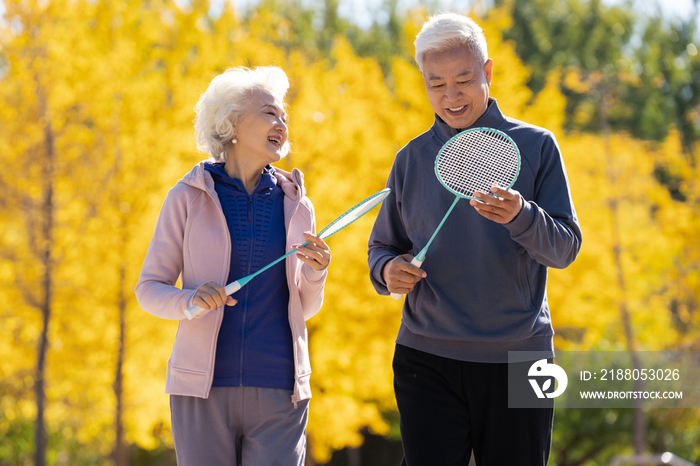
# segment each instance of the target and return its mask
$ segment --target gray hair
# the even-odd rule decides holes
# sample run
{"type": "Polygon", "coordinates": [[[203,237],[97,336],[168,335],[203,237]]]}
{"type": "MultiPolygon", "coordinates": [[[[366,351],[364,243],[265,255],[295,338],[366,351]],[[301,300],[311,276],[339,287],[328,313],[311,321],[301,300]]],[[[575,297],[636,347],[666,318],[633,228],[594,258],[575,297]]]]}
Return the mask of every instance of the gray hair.
{"type": "Polygon", "coordinates": [[[481,64],[485,65],[488,59],[487,44],[481,27],[468,17],[454,13],[443,13],[429,18],[424,24],[415,41],[415,59],[422,73],[425,56],[431,52],[439,52],[456,47],[466,46],[470,52],[481,64]]]}
{"type": "MultiPolygon", "coordinates": [[[[195,137],[198,149],[203,152],[208,153],[216,162],[225,162],[227,150],[231,147],[231,140],[234,136],[234,126],[247,111],[256,95],[260,90],[267,90],[282,103],[289,87],[289,82],[285,73],[281,68],[274,66],[265,66],[249,69],[244,67],[230,68],[213,79],[206,90],[200,97],[195,108],[196,116],[194,121],[195,137]]],[[[289,151],[289,144],[287,141],[282,151],[285,156],[289,151]]]]}

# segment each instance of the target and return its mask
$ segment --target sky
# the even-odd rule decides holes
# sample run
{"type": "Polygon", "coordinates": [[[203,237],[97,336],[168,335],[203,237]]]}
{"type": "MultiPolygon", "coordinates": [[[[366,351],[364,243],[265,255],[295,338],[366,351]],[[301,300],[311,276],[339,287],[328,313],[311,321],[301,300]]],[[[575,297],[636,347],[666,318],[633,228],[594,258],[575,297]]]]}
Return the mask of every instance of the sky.
{"type": "MultiPolygon", "coordinates": [[[[668,18],[686,17],[693,13],[693,0],[633,0],[632,2],[639,10],[653,14],[660,10],[668,18]]],[[[375,0],[339,0],[339,14],[346,18],[355,18],[359,26],[371,25],[373,17],[372,10],[382,3],[375,0]]],[[[431,2],[440,6],[440,11],[466,12],[472,5],[478,11],[493,2],[486,0],[435,0],[431,2]]],[[[398,0],[399,9],[414,8],[419,2],[415,0],[398,0]]],[[[603,4],[612,5],[623,4],[626,0],[603,0],[603,4]]],[[[251,0],[234,0],[234,4],[246,2],[251,0]]],[[[697,22],[700,26],[700,14],[697,22]]]]}
{"type": "MultiPolygon", "coordinates": [[[[629,1],[640,11],[653,15],[660,11],[665,16],[670,19],[685,18],[694,13],[693,0],[602,0],[605,5],[618,5],[629,1]]],[[[378,12],[383,2],[379,0],[339,0],[339,15],[344,18],[352,20],[361,27],[369,27],[375,18],[382,19],[378,12]]],[[[438,6],[438,11],[446,11],[465,12],[473,6],[477,11],[493,3],[488,0],[426,0],[422,3],[438,6]]],[[[399,11],[415,8],[419,4],[419,0],[396,0],[399,11]]],[[[255,4],[258,0],[233,0],[234,6],[243,10],[250,4],[255,4]]],[[[310,3],[315,2],[320,4],[321,0],[305,0],[310,3]]],[[[700,14],[698,14],[696,20],[700,28],[700,14]]],[[[212,0],[216,2],[222,2],[227,0],[212,0]]],[[[185,2],[188,0],[175,0],[179,2],[185,2]]]]}
{"type": "MultiPolygon", "coordinates": [[[[694,13],[693,0],[603,0],[604,4],[613,5],[620,4],[629,1],[638,9],[646,13],[653,14],[659,11],[665,16],[671,19],[685,18],[694,13]]],[[[375,18],[381,20],[380,6],[383,2],[379,0],[339,0],[339,15],[344,18],[349,19],[362,27],[369,27],[375,18]]],[[[438,11],[445,11],[466,12],[472,5],[476,10],[492,3],[488,0],[428,0],[423,2],[437,6],[438,11]]],[[[226,1],[232,1],[235,7],[244,10],[247,6],[257,3],[258,0],[212,0],[213,9],[219,8],[226,1]]],[[[419,4],[419,0],[397,0],[399,11],[414,8],[419,4]]],[[[4,15],[5,11],[4,1],[0,0],[0,15],[4,15]]],[[[190,0],[173,0],[179,4],[187,4],[190,0]]],[[[700,14],[696,14],[696,21],[700,29],[700,14]]],[[[321,3],[321,0],[304,0],[309,3],[321,3]]]]}

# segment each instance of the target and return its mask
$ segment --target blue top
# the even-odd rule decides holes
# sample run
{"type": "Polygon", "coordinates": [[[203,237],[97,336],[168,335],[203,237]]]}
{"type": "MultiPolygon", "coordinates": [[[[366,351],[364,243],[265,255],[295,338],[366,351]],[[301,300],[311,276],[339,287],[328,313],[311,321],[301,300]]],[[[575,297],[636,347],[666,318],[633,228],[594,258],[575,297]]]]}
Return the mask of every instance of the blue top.
{"type": "MultiPolygon", "coordinates": [[[[226,306],[217,342],[213,386],[247,386],[267,388],[294,389],[294,366],[292,336],[288,316],[289,293],[284,260],[258,276],[232,296],[239,302],[234,306],[226,306]]],[[[268,165],[264,170],[252,194],[248,194],[241,180],[230,177],[225,171],[223,163],[207,163],[204,168],[210,172],[215,182],[215,189],[220,201],[230,234],[232,243],[230,269],[227,284],[255,272],[286,253],[286,233],[283,208],[284,194],[274,175],[274,168],[268,165]]]]}
{"type": "MultiPolygon", "coordinates": [[[[521,212],[510,224],[502,225],[482,217],[466,200],[460,200],[431,245],[422,268],[427,274],[406,297],[397,343],[439,356],[466,361],[495,363],[508,361],[508,351],[544,351],[553,356],[553,331],[546,295],[547,267],[564,268],[573,262],[579,252],[582,236],[571,197],[564,165],[556,140],[551,132],[504,116],[491,97],[487,111],[471,126],[496,128],[513,138],[521,153],[520,175],[512,188],[520,193],[525,201],[521,212]]],[[[392,192],[383,202],[369,240],[369,264],[371,281],[379,294],[389,294],[381,272],[386,262],[400,254],[409,253],[415,256],[425,245],[456,197],[441,185],[434,172],[435,157],[445,142],[464,129],[451,128],[436,115],[436,121],[429,130],[411,141],[398,152],[386,183],[392,192]]]]}

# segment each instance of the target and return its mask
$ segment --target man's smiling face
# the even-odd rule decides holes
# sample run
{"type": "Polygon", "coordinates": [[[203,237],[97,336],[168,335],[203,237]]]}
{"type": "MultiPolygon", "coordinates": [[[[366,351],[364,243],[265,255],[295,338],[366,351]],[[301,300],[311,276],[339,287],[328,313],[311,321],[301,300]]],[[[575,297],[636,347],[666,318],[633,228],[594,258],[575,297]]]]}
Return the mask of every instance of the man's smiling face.
{"type": "Polygon", "coordinates": [[[425,56],[423,64],[423,73],[428,97],[432,108],[450,127],[457,129],[465,128],[473,124],[487,110],[490,83],[492,74],[492,62],[489,58],[485,64],[481,64],[469,51],[466,46],[447,49],[443,51],[429,53],[425,56]]]}

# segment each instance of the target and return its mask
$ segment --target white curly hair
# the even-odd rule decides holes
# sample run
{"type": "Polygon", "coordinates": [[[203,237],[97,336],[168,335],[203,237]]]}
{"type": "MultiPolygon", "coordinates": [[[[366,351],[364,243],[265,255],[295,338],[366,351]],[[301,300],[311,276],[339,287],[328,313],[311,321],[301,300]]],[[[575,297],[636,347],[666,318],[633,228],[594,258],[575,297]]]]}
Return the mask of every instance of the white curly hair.
{"type": "MultiPolygon", "coordinates": [[[[195,137],[198,149],[203,152],[208,153],[216,162],[226,162],[226,154],[231,145],[231,140],[234,136],[234,127],[248,109],[259,90],[267,90],[282,103],[289,87],[289,82],[285,73],[281,68],[274,66],[262,66],[251,69],[243,67],[230,68],[223,73],[214,77],[206,90],[200,97],[195,108],[196,116],[194,121],[195,137]]],[[[287,155],[290,150],[288,140],[283,147],[283,155],[287,155]]]]}
{"type": "Polygon", "coordinates": [[[441,52],[455,47],[466,46],[470,52],[481,64],[485,65],[488,59],[487,45],[482,28],[471,19],[463,15],[452,13],[443,13],[429,18],[423,25],[414,42],[415,50],[415,59],[422,74],[425,56],[431,52],[441,52]]]}

